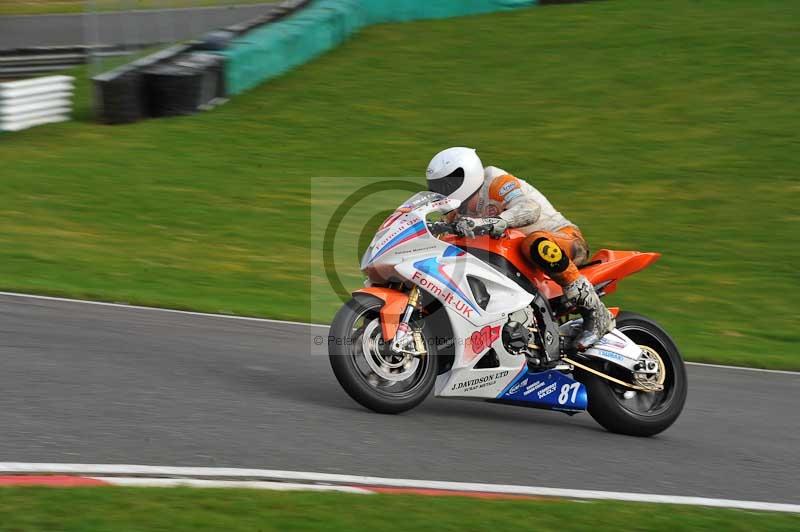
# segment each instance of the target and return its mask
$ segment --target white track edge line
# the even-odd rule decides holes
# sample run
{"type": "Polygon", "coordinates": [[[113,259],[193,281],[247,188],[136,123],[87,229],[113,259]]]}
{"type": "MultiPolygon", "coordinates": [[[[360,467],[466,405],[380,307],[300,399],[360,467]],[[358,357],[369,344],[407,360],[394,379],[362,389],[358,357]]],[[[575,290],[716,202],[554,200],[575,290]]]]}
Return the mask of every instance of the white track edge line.
{"type": "Polygon", "coordinates": [[[329,325],[300,322],[285,320],[222,314],[191,311],[159,307],[155,307],[108,302],[67,298],[62,297],[0,291],[0,296],[16,297],[42,300],[60,302],[101,306],[124,309],[163,312],[204,317],[228,319],[246,321],[303,326],[310,327],[329,328],[329,325]]]}
{"type": "Polygon", "coordinates": [[[19,463],[0,463],[0,474],[34,474],[52,473],[97,476],[135,476],[139,475],[177,477],[212,477],[232,479],[241,479],[324,483],[329,484],[343,484],[367,489],[371,486],[376,486],[441,490],[586,499],[617,500],[621,501],[691,505],[750,510],[759,510],[792,513],[800,513],[800,504],[795,504],[699,497],[556,488],[547,487],[401,479],[354,475],[259,469],[209,467],[186,467],[129,465],[77,464],[19,463]]]}
{"type": "Polygon", "coordinates": [[[685,364],[690,365],[729,370],[737,370],[755,372],[760,372],[776,374],[783,374],[796,376],[800,375],[800,372],[788,370],[779,370],[738,366],[734,366],[718,364],[694,362],[685,362],[685,364]]]}
{"type": "MultiPolygon", "coordinates": [[[[60,302],[110,307],[114,308],[173,313],[195,316],[236,320],[267,323],[322,328],[329,328],[329,325],[274,319],[232,315],[192,311],[118,303],[78,299],[22,293],[0,291],[0,296],[26,298],[60,302]]],[[[686,362],[687,365],[691,365],[724,369],[750,371],[780,374],[800,375],[800,371],[766,369],[695,362],[686,362]]]]}
{"type": "Polygon", "coordinates": [[[240,488],[285,491],[312,491],[339,492],[359,494],[376,494],[368,489],[353,486],[279,482],[277,481],[219,480],[184,478],[154,478],[132,477],[108,477],[97,476],[93,477],[84,477],[100,481],[111,485],[133,487],[186,487],[209,488],[240,488]]]}

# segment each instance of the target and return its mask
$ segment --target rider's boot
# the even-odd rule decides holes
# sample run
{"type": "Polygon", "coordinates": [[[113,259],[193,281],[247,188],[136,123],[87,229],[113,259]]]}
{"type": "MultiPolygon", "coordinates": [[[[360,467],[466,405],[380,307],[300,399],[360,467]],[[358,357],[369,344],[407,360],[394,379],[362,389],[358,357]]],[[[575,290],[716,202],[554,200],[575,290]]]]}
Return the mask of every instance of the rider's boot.
{"type": "Polygon", "coordinates": [[[570,305],[575,306],[583,318],[582,330],[575,339],[574,344],[579,351],[584,351],[590,347],[608,332],[616,327],[614,317],[602,302],[593,286],[584,276],[580,276],[578,279],[564,287],[564,295],[570,305]]]}

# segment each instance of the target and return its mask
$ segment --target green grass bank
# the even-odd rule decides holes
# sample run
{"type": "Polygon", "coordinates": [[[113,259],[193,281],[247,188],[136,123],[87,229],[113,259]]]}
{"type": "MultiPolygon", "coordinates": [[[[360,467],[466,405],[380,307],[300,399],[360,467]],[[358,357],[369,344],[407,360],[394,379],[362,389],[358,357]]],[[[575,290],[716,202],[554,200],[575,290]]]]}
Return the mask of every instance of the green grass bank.
{"type": "Polygon", "coordinates": [[[677,506],[608,502],[571,502],[556,500],[482,500],[458,497],[428,497],[397,495],[360,495],[302,492],[282,492],[185,488],[116,488],[0,488],[0,531],[137,531],[141,530],[200,531],[299,531],[303,530],[392,531],[494,531],[500,529],[535,529],[543,532],[590,530],[599,532],[620,530],[643,531],[705,530],[748,531],[753,530],[794,531],[800,524],[798,515],[677,506]]]}
{"type": "MultiPolygon", "coordinates": [[[[421,176],[431,155],[446,145],[477,146],[486,164],[495,164],[531,181],[583,230],[594,250],[603,247],[661,251],[664,258],[653,267],[623,282],[612,303],[650,315],[671,330],[688,360],[799,370],[800,228],[800,42],[797,38],[800,4],[787,0],[672,1],[613,0],[455,19],[371,27],[328,55],[212,111],[196,116],[111,127],[79,121],[0,136],[0,289],[302,320],[327,321],[339,305],[335,297],[319,296],[309,303],[309,286],[322,286],[321,264],[309,264],[309,248],[323,227],[311,227],[312,214],[331,208],[350,192],[336,178],[344,176],[421,176]],[[309,192],[313,176],[333,176],[323,194],[309,192]]],[[[343,275],[352,288],[360,285],[355,258],[343,275]]],[[[78,117],[87,116],[87,85],[81,83],[78,117]]]]}

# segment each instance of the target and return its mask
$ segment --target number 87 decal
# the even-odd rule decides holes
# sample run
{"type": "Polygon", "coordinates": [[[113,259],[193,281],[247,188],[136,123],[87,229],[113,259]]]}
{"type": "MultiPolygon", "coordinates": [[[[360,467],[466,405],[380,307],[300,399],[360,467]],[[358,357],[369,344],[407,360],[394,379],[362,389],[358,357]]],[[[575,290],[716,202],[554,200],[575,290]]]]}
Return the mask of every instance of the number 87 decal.
{"type": "Polygon", "coordinates": [[[569,399],[569,402],[574,403],[577,397],[577,393],[580,387],[580,383],[574,382],[570,384],[564,384],[561,388],[560,393],[558,397],[558,404],[565,404],[569,399]],[[570,389],[572,393],[570,398],[570,389]]]}

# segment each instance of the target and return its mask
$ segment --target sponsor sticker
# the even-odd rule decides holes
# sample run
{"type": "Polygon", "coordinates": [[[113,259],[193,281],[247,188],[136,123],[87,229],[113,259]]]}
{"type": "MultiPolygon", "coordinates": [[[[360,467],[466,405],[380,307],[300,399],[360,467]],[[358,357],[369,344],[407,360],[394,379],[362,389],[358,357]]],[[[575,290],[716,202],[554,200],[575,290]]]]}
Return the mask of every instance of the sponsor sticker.
{"type": "Polygon", "coordinates": [[[515,179],[506,183],[500,188],[499,193],[502,196],[504,196],[516,188],[520,187],[519,186],[515,179]]]}
{"type": "Polygon", "coordinates": [[[555,391],[557,387],[557,384],[555,381],[546,387],[538,391],[537,396],[540,399],[542,399],[555,391]]]}
{"type": "Polygon", "coordinates": [[[528,378],[525,378],[525,379],[521,381],[516,384],[510,389],[509,388],[508,394],[512,394],[516,393],[519,389],[526,386],[528,382],[528,378]]]}
{"type": "Polygon", "coordinates": [[[610,351],[603,349],[595,349],[598,355],[606,358],[618,361],[623,361],[626,359],[623,355],[610,351]]]}
{"type": "Polygon", "coordinates": [[[486,326],[479,331],[473,332],[470,338],[471,343],[474,353],[479,354],[496,341],[500,336],[500,326],[486,326]]]}
{"type": "Polygon", "coordinates": [[[540,388],[545,385],[545,381],[536,381],[527,387],[523,393],[524,397],[532,393],[540,388]]]}
{"type": "Polygon", "coordinates": [[[507,203],[516,198],[522,195],[523,193],[521,189],[517,188],[517,189],[511,191],[504,196],[504,202],[507,203]]]}
{"type": "Polygon", "coordinates": [[[605,345],[606,346],[622,349],[626,348],[626,344],[622,341],[612,337],[602,337],[595,345],[601,346],[605,345]]]}
{"type": "Polygon", "coordinates": [[[500,379],[508,375],[510,371],[507,370],[456,383],[452,386],[451,391],[457,391],[468,392],[494,385],[500,379]]]}
{"type": "Polygon", "coordinates": [[[473,310],[466,301],[457,296],[452,292],[441,287],[434,281],[430,279],[425,275],[415,270],[411,280],[416,282],[433,296],[439,298],[448,305],[467,318],[471,318],[473,310]]]}
{"type": "Polygon", "coordinates": [[[427,247],[419,248],[407,249],[394,252],[398,255],[400,255],[412,253],[419,253],[424,251],[428,251],[436,248],[436,246],[429,246],[427,247]]]}

